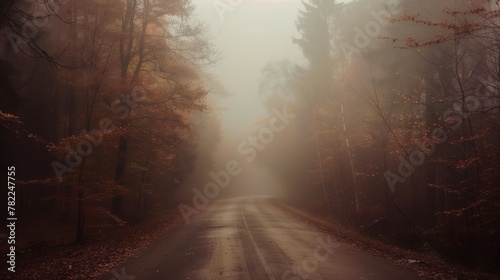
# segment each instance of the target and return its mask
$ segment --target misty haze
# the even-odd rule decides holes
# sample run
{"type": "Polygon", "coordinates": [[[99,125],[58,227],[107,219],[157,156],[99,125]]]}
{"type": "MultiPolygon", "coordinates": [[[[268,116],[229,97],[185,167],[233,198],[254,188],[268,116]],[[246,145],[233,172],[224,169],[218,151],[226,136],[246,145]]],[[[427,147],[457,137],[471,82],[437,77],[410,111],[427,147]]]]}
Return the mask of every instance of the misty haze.
{"type": "Polygon", "coordinates": [[[0,231],[1,279],[193,280],[412,279],[500,279],[500,11],[499,1],[485,0],[4,0],[0,5],[0,165],[3,170],[2,225],[0,231]]]}

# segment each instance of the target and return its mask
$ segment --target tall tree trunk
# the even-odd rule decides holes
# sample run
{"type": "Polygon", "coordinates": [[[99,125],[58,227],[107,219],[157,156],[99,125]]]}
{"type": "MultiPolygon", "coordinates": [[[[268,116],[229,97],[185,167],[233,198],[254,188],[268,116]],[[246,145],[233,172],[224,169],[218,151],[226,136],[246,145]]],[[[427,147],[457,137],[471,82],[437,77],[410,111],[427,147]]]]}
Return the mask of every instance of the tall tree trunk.
{"type": "MultiPolygon", "coordinates": [[[[122,185],[122,179],[126,169],[126,163],[127,163],[126,159],[128,147],[128,134],[124,132],[124,134],[120,136],[118,150],[118,155],[116,167],[115,172],[115,180],[118,185],[122,185]]],[[[123,205],[124,195],[120,192],[115,192],[112,199],[112,214],[119,216],[123,216],[123,205]]],[[[122,127],[126,127],[127,123],[126,121],[121,121],[122,127]]]]}

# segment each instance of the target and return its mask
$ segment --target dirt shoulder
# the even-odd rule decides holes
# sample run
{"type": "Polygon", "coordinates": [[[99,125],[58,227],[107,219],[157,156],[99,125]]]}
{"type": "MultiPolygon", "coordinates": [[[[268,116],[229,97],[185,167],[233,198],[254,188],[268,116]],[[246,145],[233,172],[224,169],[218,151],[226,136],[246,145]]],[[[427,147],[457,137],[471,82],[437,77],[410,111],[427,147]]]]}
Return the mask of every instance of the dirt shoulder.
{"type": "Polygon", "coordinates": [[[424,279],[461,280],[496,280],[500,279],[498,276],[466,268],[453,264],[448,263],[440,258],[436,255],[408,250],[385,244],[356,232],[340,226],[334,220],[323,217],[298,209],[280,201],[274,200],[275,205],[289,212],[299,219],[331,235],[336,237],[338,241],[347,243],[378,256],[380,256],[392,261],[399,266],[406,267],[418,273],[418,275],[424,279]]]}
{"type": "Polygon", "coordinates": [[[182,217],[179,213],[177,207],[152,219],[136,225],[120,227],[103,235],[99,239],[89,240],[82,244],[73,244],[33,250],[18,254],[15,273],[0,276],[1,279],[71,279],[94,279],[124,261],[139,254],[150,245],[153,241],[166,234],[183,223],[182,217]]]}

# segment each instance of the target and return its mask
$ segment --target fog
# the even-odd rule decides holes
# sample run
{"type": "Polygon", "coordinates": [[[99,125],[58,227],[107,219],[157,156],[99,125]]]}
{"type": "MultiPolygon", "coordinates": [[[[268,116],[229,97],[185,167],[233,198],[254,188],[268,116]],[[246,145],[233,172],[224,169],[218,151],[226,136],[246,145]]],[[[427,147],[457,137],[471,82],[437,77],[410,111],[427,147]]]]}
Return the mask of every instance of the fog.
{"type": "Polygon", "coordinates": [[[376,235],[407,245],[418,239],[427,244],[444,244],[437,251],[450,253],[460,246],[460,257],[467,262],[467,256],[498,256],[494,241],[498,233],[500,165],[500,49],[500,18],[497,1],[432,0],[364,0],[344,1],[322,0],[123,0],[43,1],[12,1],[0,6],[1,43],[0,48],[0,123],[2,164],[20,170],[22,194],[19,204],[24,216],[53,215],[77,225],[76,240],[83,241],[86,218],[98,225],[104,216],[120,223],[142,221],[163,211],[177,209],[186,220],[199,214],[221,198],[261,195],[320,213],[355,231],[382,220],[388,224],[376,235]]]}
{"type": "MultiPolygon", "coordinates": [[[[296,34],[295,25],[295,18],[300,5],[300,1],[244,1],[230,10],[218,12],[213,1],[195,0],[197,18],[207,23],[210,27],[210,37],[221,58],[209,71],[225,86],[230,95],[226,98],[216,101],[221,110],[220,114],[221,126],[221,142],[213,153],[215,158],[215,166],[222,166],[230,159],[242,159],[237,150],[238,145],[248,137],[258,124],[259,119],[264,118],[268,111],[259,97],[259,82],[262,68],[271,60],[286,59],[298,62],[303,61],[300,51],[291,43],[292,37],[296,34]]],[[[264,169],[254,162],[245,166],[245,170],[239,177],[237,182],[232,184],[230,193],[253,194],[276,194],[280,192],[277,181],[264,169]]]]}
{"type": "MultiPolygon", "coordinates": [[[[340,199],[354,207],[352,211],[361,213],[360,199],[379,203],[372,211],[382,214],[390,205],[396,184],[408,184],[406,178],[389,170],[401,166],[400,155],[409,155],[413,147],[442,125],[443,99],[454,103],[457,83],[452,81],[454,73],[467,72],[467,65],[451,66],[450,52],[461,53],[451,42],[452,36],[460,36],[464,49],[476,63],[482,59],[475,54],[484,43],[466,37],[465,28],[478,28],[475,23],[468,26],[468,22],[478,20],[476,4],[463,2],[408,1],[403,4],[398,1],[338,1],[332,8],[323,3],[323,12],[332,18],[322,19],[329,25],[325,31],[307,29],[307,24],[320,24],[307,15],[317,13],[302,1],[236,1],[226,5],[224,1],[195,1],[195,16],[209,26],[208,36],[217,52],[218,60],[206,70],[225,88],[226,96],[215,101],[220,122],[220,140],[215,148],[202,152],[213,161],[209,168],[189,177],[181,191],[188,200],[192,196],[192,188],[201,188],[213,179],[207,173],[221,171],[229,161],[236,160],[242,167],[242,173],[231,178],[231,185],[221,193],[230,196],[256,194],[267,194],[307,203],[326,200],[340,208],[340,199]],[[273,110],[287,110],[296,116],[284,132],[274,133],[271,140],[260,149],[255,143],[256,157],[248,162],[239,146],[259,134],[273,115],[273,110]],[[458,18],[452,11],[474,11],[470,16],[463,12],[463,18],[458,18]],[[332,49],[327,50],[311,45],[325,43],[332,49]],[[458,27],[446,26],[446,22],[454,22],[458,27]],[[456,35],[448,32],[455,27],[456,35]]],[[[435,170],[429,157],[428,166],[418,171],[433,182],[443,181],[434,177],[435,170]]],[[[413,182],[413,190],[429,183],[413,182]]],[[[441,145],[442,153],[452,148],[441,145]]],[[[480,62],[476,71],[483,66],[480,62]]]]}
{"type": "Polygon", "coordinates": [[[226,100],[222,100],[222,105],[227,111],[222,113],[224,125],[224,136],[243,138],[248,132],[257,119],[265,115],[266,111],[259,99],[258,89],[261,70],[269,60],[286,58],[299,62],[302,58],[300,51],[291,44],[292,35],[296,33],[294,24],[300,1],[244,1],[232,10],[225,11],[220,18],[212,1],[199,1],[194,2],[196,6],[196,13],[199,19],[205,21],[210,27],[210,36],[215,47],[220,55],[220,60],[210,70],[225,86],[232,96],[226,100]]]}

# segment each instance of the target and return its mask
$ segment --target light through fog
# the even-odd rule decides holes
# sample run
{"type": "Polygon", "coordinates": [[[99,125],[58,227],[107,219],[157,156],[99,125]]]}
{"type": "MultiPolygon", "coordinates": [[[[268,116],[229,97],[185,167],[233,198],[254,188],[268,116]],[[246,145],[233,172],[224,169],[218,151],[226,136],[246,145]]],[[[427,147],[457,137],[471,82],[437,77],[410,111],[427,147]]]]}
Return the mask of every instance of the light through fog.
{"type": "Polygon", "coordinates": [[[500,236],[500,3],[492,0],[88,0],[13,0],[0,3],[0,166],[7,177],[2,188],[7,227],[0,231],[0,249],[16,279],[96,279],[105,272],[105,279],[372,279],[374,274],[384,279],[499,279],[480,275],[484,272],[499,274],[500,236]],[[338,244],[301,220],[317,224],[322,230],[345,239],[341,246],[370,243],[368,252],[338,249],[338,244]],[[382,248],[390,250],[383,260],[369,255],[382,248]],[[133,254],[137,259],[126,263],[133,254]]]}
{"type": "MultiPolygon", "coordinates": [[[[288,59],[297,63],[304,63],[303,56],[298,48],[292,44],[292,37],[297,35],[295,23],[298,11],[301,7],[301,0],[251,0],[233,1],[240,3],[219,13],[216,8],[217,1],[207,0],[194,0],[196,11],[196,17],[207,23],[210,29],[210,37],[217,50],[222,57],[210,71],[218,78],[233,96],[226,100],[222,100],[221,104],[227,111],[223,113],[224,135],[230,138],[245,136],[256,120],[267,113],[259,99],[258,88],[261,71],[265,64],[272,60],[288,59]]],[[[351,0],[345,0],[340,2],[351,2],[351,0]]]]}
{"type": "MultiPolygon", "coordinates": [[[[296,16],[301,4],[301,0],[262,1],[254,0],[244,1],[228,10],[218,13],[215,7],[216,1],[195,0],[197,17],[208,24],[212,41],[219,53],[221,59],[209,71],[214,74],[227,89],[231,96],[224,99],[219,99],[217,106],[221,106],[223,110],[220,115],[222,123],[221,141],[215,154],[217,166],[223,165],[229,159],[242,157],[237,152],[238,144],[246,140],[258,123],[259,119],[264,118],[268,112],[259,98],[259,83],[262,68],[271,60],[288,59],[297,63],[303,62],[303,57],[298,48],[292,44],[292,38],[297,35],[295,24],[296,16]]],[[[273,177],[254,163],[247,165],[238,183],[231,185],[245,194],[276,194],[277,183],[273,177]]]]}
{"type": "Polygon", "coordinates": [[[248,133],[250,128],[256,120],[266,114],[262,104],[259,99],[258,89],[261,70],[269,60],[284,59],[290,59],[297,62],[301,60],[302,56],[299,50],[291,43],[292,37],[296,34],[295,23],[296,15],[302,1],[243,1],[231,10],[225,11],[221,18],[214,7],[214,1],[196,0],[196,4],[198,17],[209,24],[211,38],[222,58],[211,70],[233,96],[223,101],[223,105],[228,111],[223,114],[225,136],[236,136],[241,137],[248,133]]]}

